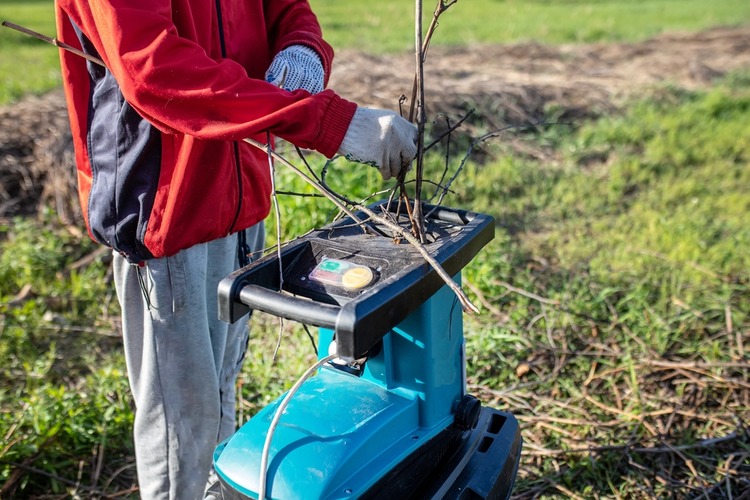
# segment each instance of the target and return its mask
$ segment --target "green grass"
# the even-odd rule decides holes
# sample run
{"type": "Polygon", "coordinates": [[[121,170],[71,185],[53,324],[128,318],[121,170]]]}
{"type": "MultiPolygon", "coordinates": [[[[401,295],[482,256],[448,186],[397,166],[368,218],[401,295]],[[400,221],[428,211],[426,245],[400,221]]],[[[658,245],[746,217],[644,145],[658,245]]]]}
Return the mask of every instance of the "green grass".
{"type": "Polygon", "coordinates": [[[81,269],[68,271],[77,259],[94,251],[95,245],[56,224],[53,215],[44,220],[18,219],[0,226],[0,358],[0,429],[3,445],[0,449],[0,485],[13,479],[12,471],[30,473],[17,467],[30,466],[37,472],[22,481],[20,491],[60,493],[76,481],[75,471],[86,463],[91,466],[83,473],[88,478],[94,477],[98,460],[107,460],[100,474],[107,474],[126,462],[131,449],[132,408],[119,338],[115,336],[116,300],[107,277],[108,265],[100,259],[81,269]],[[46,474],[63,476],[60,480],[28,480],[46,474]],[[26,287],[21,298],[17,294],[26,287]]]}
{"type": "MultiPolygon", "coordinates": [[[[0,90],[0,104],[11,102],[27,94],[39,94],[61,86],[58,51],[55,47],[5,27],[0,27],[0,90]]],[[[54,12],[52,2],[43,0],[30,0],[18,1],[0,0],[0,21],[9,21],[49,36],[55,37],[54,12]]]]}
{"type": "MultiPolygon", "coordinates": [[[[665,32],[693,31],[720,25],[734,25],[750,22],[750,4],[742,0],[730,0],[722,2],[708,2],[701,0],[638,0],[634,1],[612,0],[585,1],[573,0],[461,0],[441,16],[438,34],[433,41],[437,44],[462,45],[473,43],[515,43],[525,41],[554,44],[567,43],[581,43],[641,40],[665,32]]],[[[353,2],[346,0],[312,0],[311,4],[318,15],[326,37],[335,48],[355,48],[373,53],[414,50],[414,2],[399,0],[389,0],[377,2],[353,2]]],[[[436,3],[424,2],[426,29],[436,3]]]]}

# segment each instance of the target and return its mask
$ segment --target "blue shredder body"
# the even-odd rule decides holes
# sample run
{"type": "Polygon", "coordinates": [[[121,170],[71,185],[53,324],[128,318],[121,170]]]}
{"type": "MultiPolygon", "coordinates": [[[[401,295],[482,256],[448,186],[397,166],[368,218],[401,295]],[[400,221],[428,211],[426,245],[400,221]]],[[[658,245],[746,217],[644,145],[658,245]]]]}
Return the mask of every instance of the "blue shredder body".
{"type": "MultiPolygon", "coordinates": [[[[320,359],[332,349],[339,357],[302,384],[290,400],[273,435],[268,456],[265,498],[282,499],[402,498],[508,498],[513,485],[522,446],[517,422],[511,414],[484,407],[465,391],[465,364],[462,310],[455,294],[410,245],[396,245],[391,238],[366,234],[346,219],[299,239],[282,252],[283,291],[279,291],[279,261],[272,255],[232,274],[219,285],[220,315],[228,321],[236,320],[252,308],[318,326],[320,359]]],[[[282,398],[262,410],[215,450],[214,463],[224,499],[259,498],[259,477],[265,438],[282,398]]],[[[495,223],[489,216],[439,208],[427,228],[433,242],[426,245],[433,257],[460,283],[460,271],[493,236],[495,223]]]]}

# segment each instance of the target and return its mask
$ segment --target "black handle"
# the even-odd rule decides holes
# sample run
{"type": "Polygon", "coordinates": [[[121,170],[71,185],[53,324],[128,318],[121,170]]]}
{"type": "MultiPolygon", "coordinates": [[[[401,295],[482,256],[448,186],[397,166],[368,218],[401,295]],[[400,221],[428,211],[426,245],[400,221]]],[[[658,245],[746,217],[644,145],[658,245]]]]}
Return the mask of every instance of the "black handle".
{"type": "Polygon", "coordinates": [[[341,307],[334,305],[325,304],[291,296],[257,285],[250,284],[244,286],[239,293],[239,301],[251,309],[260,310],[273,315],[320,327],[334,329],[341,307]]]}

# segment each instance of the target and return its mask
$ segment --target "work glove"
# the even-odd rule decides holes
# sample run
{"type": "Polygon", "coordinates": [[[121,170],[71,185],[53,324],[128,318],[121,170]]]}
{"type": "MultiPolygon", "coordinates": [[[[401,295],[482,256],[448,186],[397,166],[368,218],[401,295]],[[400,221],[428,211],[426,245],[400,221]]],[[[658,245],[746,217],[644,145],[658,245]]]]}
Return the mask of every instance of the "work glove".
{"type": "Polygon", "coordinates": [[[312,49],[303,45],[292,45],[277,53],[265,75],[266,81],[286,90],[292,91],[302,89],[314,94],[322,91],[324,87],[324,69],[320,56],[312,49]]]}
{"type": "Polygon", "coordinates": [[[352,119],[338,152],[349,160],[377,167],[384,180],[397,176],[403,168],[408,168],[417,153],[417,127],[397,114],[391,111],[358,107],[352,119]]]}

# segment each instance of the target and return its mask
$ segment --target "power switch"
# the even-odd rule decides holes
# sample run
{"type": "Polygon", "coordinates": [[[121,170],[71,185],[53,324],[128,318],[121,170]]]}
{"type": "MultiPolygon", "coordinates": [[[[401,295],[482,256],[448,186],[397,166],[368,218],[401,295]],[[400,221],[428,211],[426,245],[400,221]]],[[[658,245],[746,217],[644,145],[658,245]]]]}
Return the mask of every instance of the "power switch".
{"type": "Polygon", "coordinates": [[[351,290],[359,290],[371,284],[374,278],[374,273],[369,267],[362,265],[356,264],[343,260],[328,258],[323,258],[315,267],[309,275],[309,279],[326,285],[331,285],[351,290]]]}
{"type": "Polygon", "coordinates": [[[372,282],[374,276],[372,271],[369,267],[359,266],[345,272],[342,277],[342,283],[343,287],[352,290],[358,290],[364,288],[372,282]]]}

